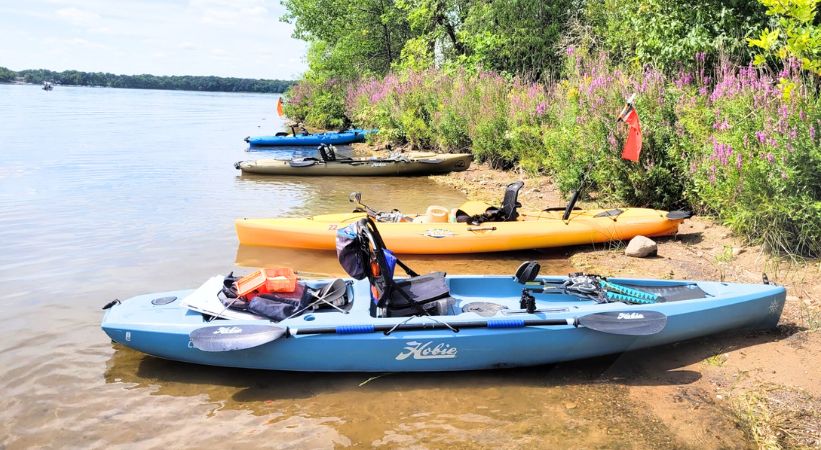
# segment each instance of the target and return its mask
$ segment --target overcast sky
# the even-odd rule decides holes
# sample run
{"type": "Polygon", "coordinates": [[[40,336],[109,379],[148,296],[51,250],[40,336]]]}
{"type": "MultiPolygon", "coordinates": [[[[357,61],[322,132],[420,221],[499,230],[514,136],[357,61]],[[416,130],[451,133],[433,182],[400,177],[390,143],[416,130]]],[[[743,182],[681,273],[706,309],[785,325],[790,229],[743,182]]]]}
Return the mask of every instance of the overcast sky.
{"type": "Polygon", "coordinates": [[[306,43],[291,38],[292,26],[278,20],[284,9],[276,0],[0,0],[0,65],[14,70],[42,68],[61,71],[69,69],[127,74],[186,75],[208,75],[278,79],[296,79],[305,69],[306,43]]]}

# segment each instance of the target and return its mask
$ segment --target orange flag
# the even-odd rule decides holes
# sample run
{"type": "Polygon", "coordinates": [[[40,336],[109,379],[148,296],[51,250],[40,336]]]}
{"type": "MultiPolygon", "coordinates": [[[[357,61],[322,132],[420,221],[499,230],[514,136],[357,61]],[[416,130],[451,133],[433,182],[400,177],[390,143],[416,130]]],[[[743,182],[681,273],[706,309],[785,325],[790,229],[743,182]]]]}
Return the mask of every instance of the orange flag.
{"type": "Polygon", "coordinates": [[[620,114],[618,120],[623,121],[629,126],[628,136],[625,143],[622,154],[622,158],[631,161],[638,162],[642,144],[642,136],[639,118],[634,106],[632,105],[635,94],[629,98],[626,105],[620,114]]]}
{"type": "Polygon", "coordinates": [[[277,107],[276,105],[277,112],[280,117],[284,116],[284,114],[282,98],[280,97],[277,102],[277,107]]]}

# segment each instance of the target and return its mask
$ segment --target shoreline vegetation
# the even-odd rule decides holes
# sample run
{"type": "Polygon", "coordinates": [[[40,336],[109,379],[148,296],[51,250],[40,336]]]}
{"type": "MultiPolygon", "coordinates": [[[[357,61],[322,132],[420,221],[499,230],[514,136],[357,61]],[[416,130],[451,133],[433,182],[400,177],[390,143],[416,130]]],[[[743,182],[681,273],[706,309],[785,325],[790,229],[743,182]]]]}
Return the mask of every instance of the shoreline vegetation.
{"type": "Polygon", "coordinates": [[[308,71],[286,94],[286,116],[317,128],[329,129],[353,125],[381,129],[368,143],[353,146],[358,154],[385,147],[473,153],[478,161],[469,170],[432,179],[462,190],[469,198],[497,202],[505,183],[525,178],[521,202],[532,207],[560,206],[587,174],[586,205],[692,209],[697,215],[685,222],[678,236],[659,240],[658,258],[626,258],[621,244],[568,248],[565,255],[575,269],[606,275],[761,282],[763,273],[787,288],[788,297],[780,325],[774,332],[725,335],[623,356],[595,381],[627,388],[630,397],[672,431],[678,446],[689,448],[816,448],[821,446],[821,374],[814,369],[821,354],[821,75],[821,30],[815,0],[736,2],[698,0],[677,4],[656,0],[631,4],[617,1],[561,0],[554,2],[500,1],[357,0],[356,7],[348,0],[284,0],[287,20],[295,25],[295,36],[309,42],[308,71]],[[619,157],[627,131],[614,120],[625,99],[634,92],[645,144],[637,164],[619,157]]]}
{"type": "Polygon", "coordinates": [[[60,72],[43,69],[13,71],[4,67],[0,67],[0,82],[22,82],[32,84],[40,84],[48,82],[62,85],[140,89],[177,90],[212,92],[282,93],[296,82],[289,80],[276,80],[205,76],[159,76],[147,74],[133,75],[121,75],[99,72],[87,72],[68,70],[60,72]]]}
{"type": "Polygon", "coordinates": [[[584,174],[604,204],[690,210],[715,217],[752,245],[763,244],[769,253],[796,257],[821,257],[821,84],[821,34],[814,6],[802,1],[726,4],[704,0],[675,6],[653,0],[644,6],[625,6],[617,2],[584,2],[580,16],[567,17],[560,3],[542,6],[511,0],[492,4],[468,1],[455,5],[425,1],[374,3],[375,11],[394,20],[389,35],[347,24],[367,21],[360,10],[321,7],[341,16],[329,28],[326,21],[314,22],[315,0],[284,1],[299,36],[309,41],[309,71],[287,92],[286,116],[318,128],[357,126],[380,129],[373,142],[446,152],[469,151],[495,168],[516,169],[550,176],[564,195],[575,189],[584,174]],[[615,115],[631,93],[637,93],[636,107],[641,121],[644,145],[638,164],[619,158],[626,128],[615,123],[615,115]],[[521,49],[522,45],[539,48],[539,59],[521,49]],[[562,24],[543,30],[542,22],[562,24]]]}

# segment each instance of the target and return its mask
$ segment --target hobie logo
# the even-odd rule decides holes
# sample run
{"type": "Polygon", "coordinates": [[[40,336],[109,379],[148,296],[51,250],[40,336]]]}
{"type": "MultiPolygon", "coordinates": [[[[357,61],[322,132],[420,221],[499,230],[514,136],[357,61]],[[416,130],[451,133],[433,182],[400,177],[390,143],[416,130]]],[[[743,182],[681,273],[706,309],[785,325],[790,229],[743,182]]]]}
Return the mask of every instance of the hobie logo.
{"type": "Polygon", "coordinates": [[[434,346],[432,340],[424,343],[414,341],[406,342],[406,346],[402,352],[396,356],[395,360],[404,360],[411,356],[414,359],[439,359],[456,358],[458,350],[457,348],[444,343],[440,343],[434,346]]]}
{"type": "Polygon", "coordinates": [[[433,228],[435,229],[429,229],[425,231],[422,235],[429,237],[436,238],[444,238],[450,236],[454,236],[452,235],[456,234],[446,229],[433,228]]]}
{"type": "Polygon", "coordinates": [[[219,334],[237,334],[242,332],[242,328],[234,326],[232,327],[220,327],[215,331],[212,333],[216,335],[219,334]]]}
{"type": "Polygon", "coordinates": [[[617,317],[617,320],[625,319],[628,320],[639,319],[643,319],[645,318],[643,314],[639,313],[619,313],[617,317]]]}

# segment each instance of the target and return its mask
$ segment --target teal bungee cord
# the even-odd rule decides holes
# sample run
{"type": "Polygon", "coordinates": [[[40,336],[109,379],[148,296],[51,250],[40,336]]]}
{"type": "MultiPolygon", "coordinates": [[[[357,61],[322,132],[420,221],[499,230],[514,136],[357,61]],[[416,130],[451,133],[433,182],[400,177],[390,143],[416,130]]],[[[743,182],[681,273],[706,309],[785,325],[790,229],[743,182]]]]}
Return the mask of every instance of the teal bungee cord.
{"type": "MultiPolygon", "coordinates": [[[[622,294],[626,297],[630,298],[631,297],[641,301],[635,303],[651,304],[654,303],[661,297],[657,294],[645,292],[623,286],[604,280],[599,280],[600,286],[604,289],[612,289],[615,293],[622,294]]],[[[612,292],[607,292],[608,298],[612,298],[608,295],[612,292]]]]}
{"type": "Polygon", "coordinates": [[[641,304],[653,304],[656,302],[653,300],[640,298],[618,293],[612,292],[605,292],[605,296],[610,300],[617,301],[621,301],[630,303],[641,304]]]}

